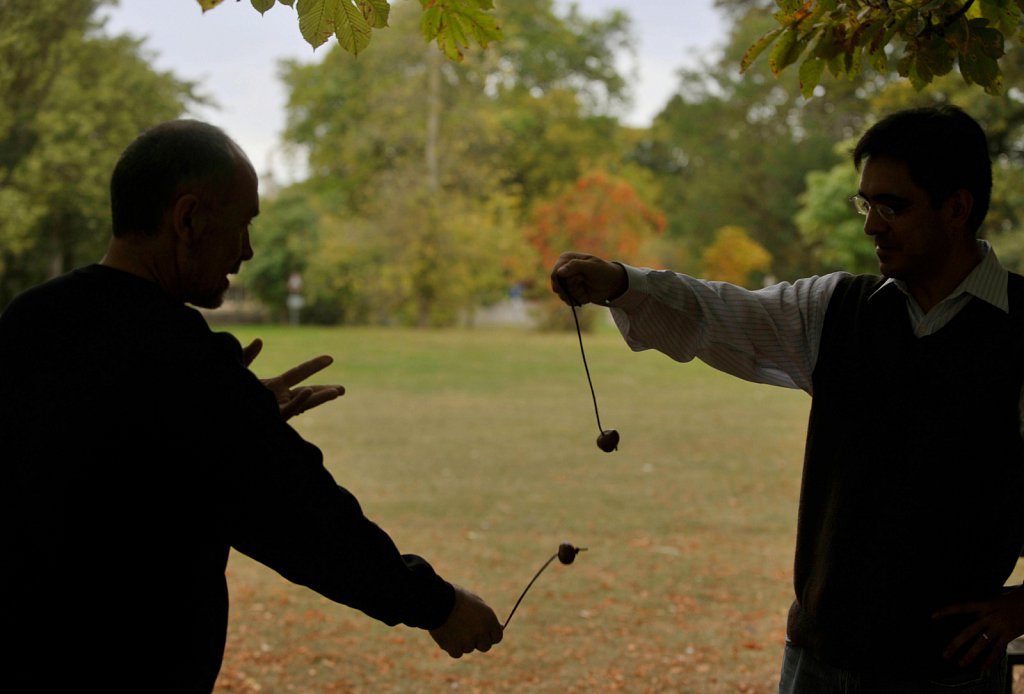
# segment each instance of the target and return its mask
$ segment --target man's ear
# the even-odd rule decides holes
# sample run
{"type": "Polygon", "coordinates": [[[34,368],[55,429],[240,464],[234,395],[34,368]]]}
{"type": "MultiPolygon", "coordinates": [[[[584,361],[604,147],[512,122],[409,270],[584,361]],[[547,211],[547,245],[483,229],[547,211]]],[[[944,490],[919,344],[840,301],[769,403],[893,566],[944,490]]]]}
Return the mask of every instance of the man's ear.
{"type": "Polygon", "coordinates": [[[965,228],[968,226],[968,222],[974,203],[973,196],[967,189],[958,189],[951,194],[946,203],[950,221],[965,228]]]}
{"type": "Polygon", "coordinates": [[[200,206],[199,199],[195,194],[187,193],[177,198],[171,210],[172,224],[175,235],[178,239],[190,245],[196,241],[201,231],[200,206]]]}

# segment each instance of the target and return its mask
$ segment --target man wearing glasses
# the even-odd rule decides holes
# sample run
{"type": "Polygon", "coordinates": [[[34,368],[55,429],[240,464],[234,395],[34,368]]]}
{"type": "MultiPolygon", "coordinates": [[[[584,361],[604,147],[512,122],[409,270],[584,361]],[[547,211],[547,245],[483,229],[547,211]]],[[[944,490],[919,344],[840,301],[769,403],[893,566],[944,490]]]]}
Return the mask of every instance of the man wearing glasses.
{"type": "Polygon", "coordinates": [[[835,273],[753,291],[670,272],[636,268],[583,254],[563,253],[552,270],[552,287],[566,302],[606,304],[632,350],[656,349],[681,362],[697,359],[749,381],[802,389],[812,395],[797,532],[794,586],[780,686],[781,694],[972,692],[1003,692],[1007,643],[1024,633],[1024,589],[1004,587],[1024,543],[1024,446],[1021,407],[1024,376],[1024,278],[1003,269],[990,245],[976,236],[990,204],[991,166],[985,134],[972,118],[954,106],[897,111],[863,134],[852,155],[861,179],[853,203],[876,250],[881,276],[835,273]]]}

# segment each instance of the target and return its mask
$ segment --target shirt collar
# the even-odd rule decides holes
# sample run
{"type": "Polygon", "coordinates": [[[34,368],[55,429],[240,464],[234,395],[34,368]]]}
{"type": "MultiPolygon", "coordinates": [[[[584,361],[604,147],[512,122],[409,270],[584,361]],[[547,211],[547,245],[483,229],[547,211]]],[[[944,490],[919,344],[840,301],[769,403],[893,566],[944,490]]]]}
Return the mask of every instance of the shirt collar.
{"type": "MultiPolygon", "coordinates": [[[[981,261],[962,282],[943,301],[964,294],[969,294],[982,300],[1007,313],[1009,312],[1008,289],[1008,271],[1001,265],[991,244],[984,240],[977,240],[978,245],[983,257],[981,261]]],[[[907,286],[902,280],[889,278],[872,294],[869,300],[891,285],[897,288],[906,295],[910,296],[907,286]]]]}

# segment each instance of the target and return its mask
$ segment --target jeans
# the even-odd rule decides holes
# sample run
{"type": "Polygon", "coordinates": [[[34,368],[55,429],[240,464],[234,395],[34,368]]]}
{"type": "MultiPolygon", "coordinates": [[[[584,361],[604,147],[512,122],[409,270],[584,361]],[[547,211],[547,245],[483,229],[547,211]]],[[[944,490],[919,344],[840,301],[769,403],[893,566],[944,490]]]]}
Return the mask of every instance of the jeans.
{"type": "Polygon", "coordinates": [[[1006,663],[1005,658],[999,666],[983,673],[973,671],[936,681],[894,678],[870,673],[842,670],[818,661],[802,649],[787,642],[785,650],[778,694],[1001,694],[1005,691],[1006,663]]]}

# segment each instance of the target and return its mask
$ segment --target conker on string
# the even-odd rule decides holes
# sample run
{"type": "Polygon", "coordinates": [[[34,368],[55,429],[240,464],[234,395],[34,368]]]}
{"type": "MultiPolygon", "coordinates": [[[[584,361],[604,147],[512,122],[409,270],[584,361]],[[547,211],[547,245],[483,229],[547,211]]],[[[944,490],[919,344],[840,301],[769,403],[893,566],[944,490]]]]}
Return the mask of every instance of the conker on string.
{"type": "Polygon", "coordinates": [[[586,551],[586,548],[579,548],[569,543],[564,542],[559,545],[557,555],[560,562],[565,565],[572,564],[580,551],[586,551]]]}
{"type": "Polygon", "coordinates": [[[557,279],[565,296],[569,298],[579,343],[583,363],[588,383],[592,397],[599,434],[597,445],[603,452],[611,452],[617,450],[620,436],[617,431],[613,429],[606,430],[602,428],[596,396],[585,353],[580,325],[576,310],[576,304],[563,277],[558,275],[557,279]]]}
{"type": "Polygon", "coordinates": [[[600,449],[605,452],[611,452],[618,449],[617,448],[620,438],[617,430],[613,429],[602,430],[597,439],[597,444],[600,449]]]}
{"type": "Polygon", "coordinates": [[[562,564],[567,565],[573,563],[577,554],[581,551],[585,551],[587,548],[579,548],[567,542],[564,542],[559,545],[557,552],[553,554],[541,567],[536,573],[524,589],[510,612],[502,627],[506,628],[529,589],[549,564],[551,564],[557,557],[562,564]]]}

